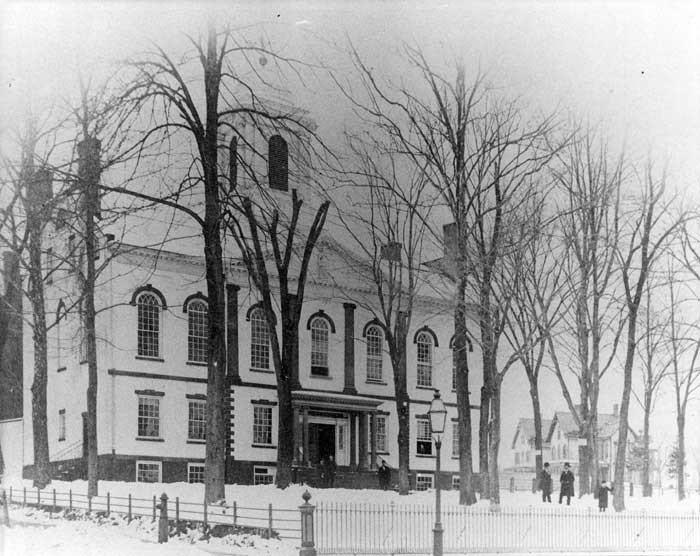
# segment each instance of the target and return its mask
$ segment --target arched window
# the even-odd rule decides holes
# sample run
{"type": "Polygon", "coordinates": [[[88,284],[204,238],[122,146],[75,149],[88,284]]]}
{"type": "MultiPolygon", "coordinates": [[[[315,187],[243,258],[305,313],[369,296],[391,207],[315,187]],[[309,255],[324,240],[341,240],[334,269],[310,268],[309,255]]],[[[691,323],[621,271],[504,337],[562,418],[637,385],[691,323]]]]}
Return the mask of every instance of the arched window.
{"type": "Polygon", "coordinates": [[[566,459],[568,456],[568,452],[567,447],[565,444],[562,448],[562,459],[566,459]]]}
{"type": "Polygon", "coordinates": [[[433,342],[431,335],[427,332],[421,332],[417,337],[416,341],[417,347],[417,386],[431,387],[432,383],[433,342]]]}
{"type": "Polygon", "coordinates": [[[275,135],[269,138],[268,149],[268,176],[270,188],[284,191],[288,191],[288,146],[286,141],[279,135],[275,135]]]}
{"type": "Polygon", "coordinates": [[[382,350],[384,338],[383,331],[379,325],[372,325],[367,328],[366,335],[367,360],[366,358],[367,376],[367,381],[382,381],[382,376],[383,355],[382,350]]]}
{"type": "Polygon", "coordinates": [[[265,313],[262,307],[257,307],[252,310],[249,315],[251,330],[251,368],[259,370],[269,370],[270,366],[270,343],[269,328],[265,313]]]}
{"type": "Polygon", "coordinates": [[[201,299],[195,299],[190,301],[187,307],[188,321],[188,361],[202,363],[206,363],[208,359],[208,307],[206,302],[201,299]]]}
{"type": "Polygon", "coordinates": [[[311,374],[318,376],[329,376],[328,360],[329,338],[329,323],[326,318],[320,317],[316,317],[310,322],[311,340],[311,374]]]}
{"type": "Polygon", "coordinates": [[[137,306],[137,355],[145,357],[160,357],[161,306],[158,297],[150,291],[146,291],[139,295],[136,302],[137,306]]]}

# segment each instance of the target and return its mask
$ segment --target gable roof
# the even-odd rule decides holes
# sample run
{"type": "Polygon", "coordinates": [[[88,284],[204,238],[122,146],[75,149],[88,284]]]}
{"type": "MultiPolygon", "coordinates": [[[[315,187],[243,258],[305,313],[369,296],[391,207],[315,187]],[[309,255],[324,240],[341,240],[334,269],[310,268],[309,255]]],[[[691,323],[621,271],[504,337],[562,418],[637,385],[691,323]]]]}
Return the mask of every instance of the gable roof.
{"type": "MultiPolygon", "coordinates": [[[[534,440],[535,436],[535,422],[534,418],[520,418],[516,429],[512,443],[512,449],[514,449],[518,438],[520,435],[524,435],[527,441],[534,440]]],[[[552,421],[547,419],[542,419],[541,426],[543,437],[543,443],[545,442],[549,429],[551,426],[552,421]]]]}
{"type": "MultiPolygon", "coordinates": [[[[579,437],[579,429],[573,415],[569,412],[556,411],[553,419],[552,419],[549,431],[546,437],[546,441],[550,443],[556,425],[559,424],[562,430],[567,437],[579,437]]],[[[612,437],[619,430],[619,415],[600,413],[597,416],[597,435],[599,439],[607,439],[612,437]]],[[[629,430],[636,440],[637,435],[633,429],[629,426],[629,430]]]]}

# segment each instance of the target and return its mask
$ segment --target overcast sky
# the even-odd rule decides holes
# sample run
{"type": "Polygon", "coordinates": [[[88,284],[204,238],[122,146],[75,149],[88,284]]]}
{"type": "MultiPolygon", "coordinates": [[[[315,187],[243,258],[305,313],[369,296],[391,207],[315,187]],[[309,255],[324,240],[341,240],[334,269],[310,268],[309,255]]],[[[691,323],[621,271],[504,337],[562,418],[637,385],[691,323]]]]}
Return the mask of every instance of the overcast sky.
{"type": "MultiPolygon", "coordinates": [[[[151,40],[176,53],[184,48],[183,33],[201,34],[208,15],[214,14],[217,22],[230,22],[252,37],[267,37],[275,48],[340,68],[349,66],[343,50],[347,36],[378,71],[398,81],[396,60],[402,43],[420,46],[434,65],[452,71],[456,62],[463,61],[469,72],[486,71],[489,81],[511,95],[519,95],[535,108],[546,111],[557,108],[600,125],[615,143],[624,143],[634,158],[650,153],[658,163],[668,163],[672,184],[692,196],[700,179],[700,77],[700,2],[676,2],[369,2],[205,3],[204,8],[193,3],[124,3],[6,2],[0,8],[0,137],[15,125],[28,97],[37,102],[51,96],[68,94],[74,86],[77,69],[110,62],[147,48],[151,40]]],[[[311,110],[322,134],[336,133],[349,112],[338,108],[338,95],[328,83],[318,82],[294,100],[303,107],[311,110]]],[[[517,397],[524,402],[507,412],[503,430],[510,434],[518,417],[532,414],[526,395],[517,397]]],[[[619,399],[617,387],[601,393],[601,411],[608,411],[619,399]]],[[[503,397],[523,386],[512,379],[503,397]]],[[[556,383],[547,380],[545,386],[556,397],[556,383]]],[[[697,426],[689,426],[688,436],[697,437],[697,426]]],[[[501,449],[507,452],[510,440],[507,435],[501,449]]],[[[555,408],[544,405],[545,417],[555,408]]]]}

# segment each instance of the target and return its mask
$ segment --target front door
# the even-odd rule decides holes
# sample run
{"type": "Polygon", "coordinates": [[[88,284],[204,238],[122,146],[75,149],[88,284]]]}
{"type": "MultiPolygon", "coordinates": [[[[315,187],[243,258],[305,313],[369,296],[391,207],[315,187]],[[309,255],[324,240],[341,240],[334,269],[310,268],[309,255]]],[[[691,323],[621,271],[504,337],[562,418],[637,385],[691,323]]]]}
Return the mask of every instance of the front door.
{"type": "Polygon", "coordinates": [[[314,465],[318,465],[322,459],[328,459],[330,455],[336,457],[336,442],[335,425],[318,423],[309,423],[309,461],[314,465]]]}

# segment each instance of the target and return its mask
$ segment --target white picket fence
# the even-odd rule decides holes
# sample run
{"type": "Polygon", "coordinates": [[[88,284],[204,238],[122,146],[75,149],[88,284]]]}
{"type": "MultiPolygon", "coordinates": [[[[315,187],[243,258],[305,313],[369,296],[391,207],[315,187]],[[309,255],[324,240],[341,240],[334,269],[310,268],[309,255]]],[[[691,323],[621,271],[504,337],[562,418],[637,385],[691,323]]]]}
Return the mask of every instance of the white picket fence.
{"type": "MultiPolygon", "coordinates": [[[[623,550],[639,551],[658,550],[690,550],[700,548],[700,515],[696,512],[675,513],[640,511],[609,512],[599,513],[596,509],[564,508],[514,508],[493,512],[486,507],[444,507],[442,513],[444,553],[548,551],[561,552],[623,550]]],[[[330,503],[318,503],[316,510],[316,546],[320,554],[430,554],[432,550],[434,517],[434,507],[393,504],[385,505],[330,503]]]]}

